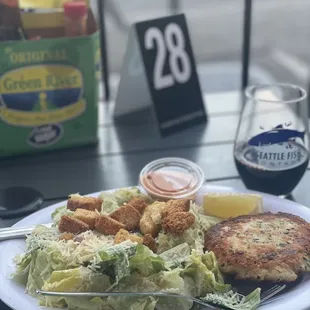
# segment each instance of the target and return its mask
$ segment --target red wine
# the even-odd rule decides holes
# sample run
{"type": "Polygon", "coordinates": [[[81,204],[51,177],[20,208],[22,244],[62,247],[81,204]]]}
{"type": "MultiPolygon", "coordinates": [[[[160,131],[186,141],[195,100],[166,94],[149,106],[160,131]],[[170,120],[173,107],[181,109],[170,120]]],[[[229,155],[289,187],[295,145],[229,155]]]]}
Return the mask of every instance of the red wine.
{"type": "Polygon", "coordinates": [[[237,169],[246,187],[250,189],[272,194],[277,195],[289,195],[299,182],[306,171],[309,161],[309,153],[302,145],[292,142],[287,142],[282,144],[263,146],[250,146],[247,144],[236,147],[234,156],[237,169]]]}

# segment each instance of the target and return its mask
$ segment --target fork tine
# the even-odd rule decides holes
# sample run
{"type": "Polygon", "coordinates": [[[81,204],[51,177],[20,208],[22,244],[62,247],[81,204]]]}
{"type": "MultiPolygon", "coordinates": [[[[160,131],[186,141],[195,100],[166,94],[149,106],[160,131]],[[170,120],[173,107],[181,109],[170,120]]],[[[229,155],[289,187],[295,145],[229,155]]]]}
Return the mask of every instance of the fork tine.
{"type": "Polygon", "coordinates": [[[266,301],[280,292],[284,289],[285,289],[286,285],[284,284],[282,285],[275,285],[268,290],[262,293],[261,296],[261,303],[265,302],[266,301]]]}
{"type": "Polygon", "coordinates": [[[273,286],[269,289],[265,291],[261,294],[261,298],[267,298],[271,295],[274,295],[272,294],[277,293],[284,289],[286,287],[285,283],[284,285],[275,285],[273,286]]]}
{"type": "Polygon", "coordinates": [[[272,287],[267,290],[262,292],[261,297],[262,298],[266,297],[267,296],[275,290],[276,290],[281,286],[279,285],[273,285],[272,287]]]}

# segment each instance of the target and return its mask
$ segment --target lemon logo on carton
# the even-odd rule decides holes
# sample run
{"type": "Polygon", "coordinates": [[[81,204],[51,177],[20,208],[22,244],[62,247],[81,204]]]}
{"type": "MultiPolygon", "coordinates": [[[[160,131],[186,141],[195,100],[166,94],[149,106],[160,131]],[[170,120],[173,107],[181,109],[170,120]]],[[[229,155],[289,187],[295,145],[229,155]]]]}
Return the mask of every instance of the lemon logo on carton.
{"type": "Polygon", "coordinates": [[[0,77],[0,118],[9,124],[17,126],[29,126],[31,127],[63,122],[77,117],[85,111],[86,103],[83,97],[83,78],[81,73],[77,68],[67,65],[47,65],[41,65],[29,66],[9,71],[4,74],[0,77]]]}

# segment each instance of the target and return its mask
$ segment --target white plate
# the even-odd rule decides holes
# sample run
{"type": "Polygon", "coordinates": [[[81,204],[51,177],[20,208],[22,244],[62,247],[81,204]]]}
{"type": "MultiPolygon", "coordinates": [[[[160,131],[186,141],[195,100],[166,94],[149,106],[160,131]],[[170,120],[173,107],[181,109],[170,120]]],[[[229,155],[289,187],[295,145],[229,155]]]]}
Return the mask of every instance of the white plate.
{"type": "MultiPolygon", "coordinates": [[[[12,261],[15,255],[22,253],[25,248],[25,240],[12,240],[3,242],[0,245],[0,298],[9,306],[15,310],[42,310],[42,307],[39,307],[36,299],[24,293],[24,288],[9,279],[10,275],[14,272],[14,265],[12,261]]],[[[268,304],[259,308],[261,310],[303,310],[310,309],[310,275],[304,278],[302,282],[287,293],[283,294],[280,298],[276,299],[268,304]]],[[[269,195],[261,194],[263,195],[265,211],[277,212],[280,211],[297,215],[310,222],[310,209],[293,202],[269,195]]],[[[37,224],[43,224],[51,222],[50,216],[54,209],[65,204],[62,202],[49,207],[32,214],[14,225],[16,227],[25,227],[37,224]]],[[[233,188],[207,185],[199,193],[197,200],[201,201],[202,194],[206,192],[241,192],[233,188]]],[[[97,192],[89,196],[98,196],[97,192]]]]}

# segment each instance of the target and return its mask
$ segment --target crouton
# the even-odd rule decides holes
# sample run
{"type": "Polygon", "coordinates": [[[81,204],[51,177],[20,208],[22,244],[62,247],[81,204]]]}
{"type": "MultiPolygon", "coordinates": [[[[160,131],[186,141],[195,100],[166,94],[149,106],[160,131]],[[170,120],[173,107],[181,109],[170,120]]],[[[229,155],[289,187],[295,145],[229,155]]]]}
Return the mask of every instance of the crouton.
{"type": "Polygon", "coordinates": [[[140,229],[143,234],[149,234],[154,237],[156,237],[161,229],[161,225],[157,224],[155,224],[149,214],[145,214],[141,219],[139,225],[140,229]]]}
{"type": "Polygon", "coordinates": [[[156,237],[161,229],[161,225],[155,224],[150,216],[151,215],[144,215],[139,224],[140,231],[144,234],[149,234],[154,237],[156,237]]]}
{"type": "Polygon", "coordinates": [[[63,215],[60,220],[58,227],[60,232],[67,232],[71,233],[76,234],[89,230],[89,225],[75,218],[65,215],[63,215]]]}
{"type": "Polygon", "coordinates": [[[145,236],[144,234],[143,241],[143,245],[147,246],[147,247],[155,253],[156,253],[157,249],[157,246],[156,241],[150,234],[146,234],[145,236]]]}
{"type": "Polygon", "coordinates": [[[100,211],[103,201],[102,199],[94,197],[85,197],[78,195],[71,195],[67,202],[67,208],[72,211],[74,211],[79,208],[80,209],[85,209],[90,211],[94,211],[96,210],[100,211]]]}
{"type": "Polygon", "coordinates": [[[133,207],[142,215],[145,209],[148,205],[145,198],[135,197],[131,199],[127,204],[133,207]]]}
{"type": "Polygon", "coordinates": [[[169,215],[170,214],[180,212],[188,212],[190,208],[190,200],[188,199],[179,199],[175,200],[169,200],[166,204],[165,210],[163,212],[163,217],[165,217],[169,215]]]}
{"type": "Polygon", "coordinates": [[[136,243],[141,244],[143,243],[143,239],[137,235],[131,234],[126,230],[124,229],[120,229],[118,233],[116,235],[114,241],[115,244],[118,244],[123,242],[129,240],[133,242],[138,242],[136,243]]]}
{"type": "Polygon", "coordinates": [[[146,213],[149,213],[152,219],[155,224],[161,224],[163,215],[163,213],[166,207],[166,203],[165,202],[161,202],[157,201],[147,207],[145,210],[146,213]]]}
{"type": "Polygon", "coordinates": [[[137,228],[139,224],[139,222],[141,218],[141,214],[133,207],[127,204],[122,206],[112,213],[111,212],[110,217],[124,224],[125,225],[125,229],[129,231],[137,228]]]}
{"type": "Polygon", "coordinates": [[[125,225],[107,216],[102,215],[98,217],[97,217],[95,221],[95,226],[96,230],[105,235],[116,235],[120,229],[124,229],[125,227],[125,225]]]}
{"type": "Polygon", "coordinates": [[[140,229],[143,234],[149,234],[154,237],[156,237],[161,229],[162,214],[164,209],[165,209],[166,203],[164,202],[154,202],[154,203],[148,206],[147,207],[144,212],[139,224],[140,229]]]}
{"type": "Polygon", "coordinates": [[[63,233],[59,236],[59,240],[72,240],[74,237],[75,236],[71,233],[65,233],[67,232],[63,233]]]}
{"type": "Polygon", "coordinates": [[[74,212],[73,217],[89,225],[90,229],[95,229],[95,225],[96,217],[97,219],[100,215],[98,213],[91,211],[83,209],[79,209],[79,208],[74,212]]]}
{"type": "Polygon", "coordinates": [[[195,220],[195,216],[191,213],[187,212],[176,212],[178,213],[174,213],[170,214],[163,219],[162,226],[163,230],[168,233],[175,235],[180,235],[194,224],[195,220]]]}

